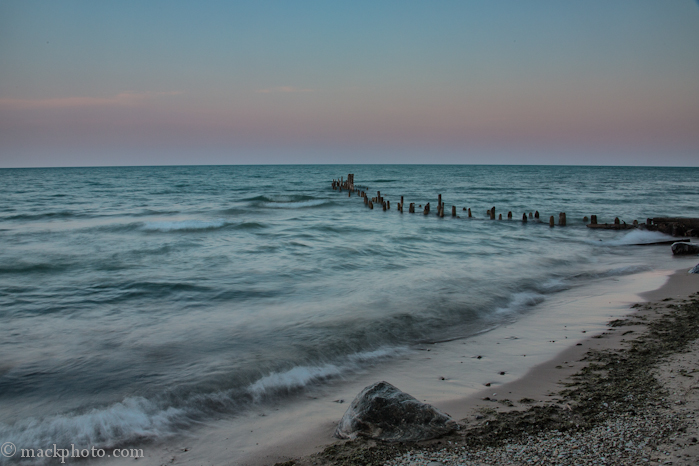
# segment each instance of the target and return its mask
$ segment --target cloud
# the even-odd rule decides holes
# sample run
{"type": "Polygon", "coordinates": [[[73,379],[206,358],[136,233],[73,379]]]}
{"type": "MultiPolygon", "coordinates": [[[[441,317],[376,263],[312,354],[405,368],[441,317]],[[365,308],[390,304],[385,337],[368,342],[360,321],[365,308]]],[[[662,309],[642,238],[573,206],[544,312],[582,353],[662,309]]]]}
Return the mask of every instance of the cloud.
{"type": "Polygon", "coordinates": [[[257,90],[256,93],[302,93],[313,92],[313,89],[306,89],[298,88],[290,86],[280,86],[282,87],[277,87],[265,89],[257,90]]]}
{"type": "Polygon", "coordinates": [[[147,92],[139,93],[126,91],[110,97],[72,97],[41,99],[0,99],[0,107],[7,107],[17,109],[41,109],[64,108],[90,107],[103,106],[136,106],[141,104],[148,100],[162,96],[180,95],[182,93],[178,91],[166,92],[147,92]]]}

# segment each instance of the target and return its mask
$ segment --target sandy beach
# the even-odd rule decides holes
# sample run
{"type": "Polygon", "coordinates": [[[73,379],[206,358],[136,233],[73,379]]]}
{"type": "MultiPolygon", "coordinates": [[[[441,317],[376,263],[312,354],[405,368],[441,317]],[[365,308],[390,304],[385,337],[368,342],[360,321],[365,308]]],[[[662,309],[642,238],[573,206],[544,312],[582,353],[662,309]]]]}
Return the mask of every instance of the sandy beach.
{"type": "Polygon", "coordinates": [[[699,387],[695,378],[699,370],[699,320],[699,277],[681,269],[674,272],[660,288],[640,295],[646,302],[631,305],[627,316],[611,320],[605,330],[574,343],[551,359],[530,369],[524,376],[511,382],[485,387],[477,393],[463,398],[434,404],[460,421],[462,428],[458,433],[445,438],[412,445],[389,444],[363,440],[338,442],[321,453],[281,463],[285,465],[362,464],[410,465],[573,464],[697,464],[699,430],[694,416],[699,405],[699,387]]]}

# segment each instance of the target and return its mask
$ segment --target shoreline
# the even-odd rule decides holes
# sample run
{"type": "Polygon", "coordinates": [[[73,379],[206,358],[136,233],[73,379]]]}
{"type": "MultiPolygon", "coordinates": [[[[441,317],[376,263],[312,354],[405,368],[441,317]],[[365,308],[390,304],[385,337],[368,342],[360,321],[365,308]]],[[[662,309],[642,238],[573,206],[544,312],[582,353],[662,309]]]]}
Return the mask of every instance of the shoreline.
{"type": "MultiPolygon", "coordinates": [[[[293,396],[290,403],[259,407],[238,418],[212,421],[192,431],[144,447],[146,456],[138,461],[147,465],[232,464],[250,466],[265,466],[277,464],[335,464],[320,458],[328,448],[334,451],[365,449],[370,442],[354,444],[334,438],[332,434],[338,421],[356,394],[370,383],[385,380],[406,392],[437,407],[463,423],[466,428],[477,424],[480,410],[492,410],[501,413],[519,409],[552,405],[559,382],[579,370],[583,364],[578,362],[585,351],[610,341],[612,335],[595,336],[605,333],[622,335],[618,330],[608,332],[607,322],[627,316],[632,304],[644,299],[653,299],[653,293],[664,293],[671,280],[667,279],[672,270],[665,269],[625,276],[608,277],[550,298],[533,312],[485,333],[462,340],[422,345],[404,357],[377,365],[351,380],[343,379],[293,396]],[[528,404],[517,403],[523,399],[537,400],[528,404]],[[638,290],[656,290],[644,293],[640,298],[638,290]]],[[[687,266],[672,275],[687,274],[687,266]]],[[[673,260],[673,268],[681,265],[673,260]]]]}
{"type": "MultiPolygon", "coordinates": [[[[584,418],[577,413],[580,408],[568,388],[579,380],[581,374],[591,374],[590,365],[596,363],[596,355],[630,353],[640,339],[655,342],[657,338],[648,328],[663,325],[669,313],[692,296],[694,305],[699,308],[699,277],[683,268],[672,273],[661,287],[638,294],[646,302],[634,304],[626,315],[610,321],[603,332],[589,336],[558,353],[555,357],[533,367],[522,377],[494,388],[490,387],[460,399],[434,405],[453,416],[462,425],[459,432],[439,439],[407,445],[361,440],[337,442],[322,452],[275,464],[287,466],[367,464],[366,463],[395,465],[426,464],[433,460],[442,464],[500,464],[508,455],[508,445],[515,443],[523,449],[519,436],[533,435],[521,429],[521,418],[531,417],[541,424],[562,414],[584,418]],[[485,456],[479,457],[478,449],[487,449],[491,463],[485,456]],[[475,442],[466,436],[482,437],[485,431],[485,438],[475,442]],[[500,431],[492,425],[502,424],[500,431]],[[475,447],[469,458],[469,447],[475,447]]],[[[692,383],[691,370],[699,371],[699,336],[698,332],[689,343],[690,355],[683,354],[684,349],[670,351],[665,357],[663,367],[654,367],[652,372],[660,387],[659,394],[670,394],[671,400],[655,395],[654,401],[671,427],[664,431],[664,437],[651,446],[645,445],[642,453],[635,452],[645,464],[685,464],[683,460],[699,457],[699,428],[693,420],[693,413],[699,411],[699,385],[692,383]],[[684,424],[675,414],[692,410],[692,419],[684,424]],[[678,379],[677,373],[685,375],[678,379]]],[[[540,429],[544,432],[554,432],[553,437],[559,437],[565,429],[540,429]]],[[[562,451],[573,446],[559,441],[558,448],[562,451]]],[[[559,464],[542,460],[540,464],[559,464]]],[[[585,427],[592,433],[595,425],[585,427]]],[[[561,464],[568,464],[564,459],[558,458],[561,464]]]]}

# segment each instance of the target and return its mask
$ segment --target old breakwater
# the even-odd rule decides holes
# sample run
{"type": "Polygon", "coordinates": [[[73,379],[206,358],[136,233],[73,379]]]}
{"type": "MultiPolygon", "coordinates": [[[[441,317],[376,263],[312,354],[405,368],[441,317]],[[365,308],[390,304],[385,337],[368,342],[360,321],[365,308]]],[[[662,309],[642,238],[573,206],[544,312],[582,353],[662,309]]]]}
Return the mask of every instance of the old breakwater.
{"type": "MultiPolygon", "coordinates": [[[[584,216],[582,220],[586,223],[587,228],[617,230],[641,229],[651,231],[658,231],[676,237],[682,236],[699,237],[699,218],[665,217],[647,218],[645,223],[640,223],[635,218],[630,224],[616,216],[612,223],[599,223],[597,215],[584,216]]],[[[342,177],[338,179],[333,179],[331,185],[333,190],[347,191],[350,198],[354,192],[370,210],[374,210],[374,204],[380,205],[383,211],[391,210],[391,201],[382,196],[380,191],[373,197],[369,197],[367,186],[355,185],[354,174],[348,174],[346,180],[342,177]]],[[[556,215],[549,215],[548,226],[552,228],[556,226],[563,227],[567,226],[567,216],[565,212],[560,212],[556,215]]],[[[522,213],[521,223],[543,223],[541,214],[536,210],[522,213]]],[[[437,201],[436,216],[444,219],[446,206],[442,198],[442,194],[437,194],[437,201]]],[[[424,204],[418,204],[417,208],[422,209],[423,215],[429,215],[432,210],[429,201],[424,204]]],[[[491,220],[496,220],[496,207],[492,205],[491,209],[486,209],[485,217],[491,220]]],[[[405,198],[401,195],[396,209],[397,213],[404,213],[405,198]]],[[[475,218],[474,212],[478,210],[464,206],[461,211],[466,213],[467,218],[475,218]]],[[[461,218],[457,213],[457,205],[451,205],[451,218],[461,218]]],[[[415,202],[410,202],[408,208],[408,213],[416,213],[415,202]]],[[[506,217],[508,221],[513,221],[513,211],[508,211],[506,217]]],[[[503,213],[497,213],[497,220],[503,221],[503,213]]]]}

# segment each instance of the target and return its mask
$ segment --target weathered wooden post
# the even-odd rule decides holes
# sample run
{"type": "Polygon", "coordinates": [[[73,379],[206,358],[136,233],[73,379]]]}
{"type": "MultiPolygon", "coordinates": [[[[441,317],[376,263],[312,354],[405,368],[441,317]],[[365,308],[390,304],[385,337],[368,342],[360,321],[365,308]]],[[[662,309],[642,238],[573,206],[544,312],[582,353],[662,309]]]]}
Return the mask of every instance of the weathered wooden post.
{"type": "Polygon", "coordinates": [[[566,215],[564,212],[560,212],[562,213],[559,213],[559,226],[566,226],[566,215]]]}
{"type": "Polygon", "coordinates": [[[529,219],[533,219],[533,215],[531,211],[529,214],[529,219]]]}
{"type": "Polygon", "coordinates": [[[589,220],[587,216],[584,216],[583,219],[583,220],[586,224],[589,220]]]}
{"type": "Polygon", "coordinates": [[[554,216],[552,215],[549,220],[549,225],[550,227],[554,227],[555,222],[554,221],[554,216]]]}
{"type": "Polygon", "coordinates": [[[428,215],[430,211],[430,205],[431,204],[427,203],[424,208],[424,215],[428,215]]]}
{"type": "Polygon", "coordinates": [[[614,222],[615,225],[620,225],[620,221],[618,217],[615,217],[614,222]]]}
{"type": "Polygon", "coordinates": [[[441,206],[442,204],[442,195],[440,194],[438,194],[438,210],[441,206]]]}
{"type": "Polygon", "coordinates": [[[633,225],[637,227],[638,225],[638,221],[636,219],[633,221],[633,225]]]}
{"type": "Polygon", "coordinates": [[[493,206],[490,211],[490,219],[493,220],[495,219],[495,207],[493,206]]]}
{"type": "Polygon", "coordinates": [[[523,223],[527,223],[528,219],[527,221],[527,214],[525,213],[523,213],[522,220],[523,223]]]}
{"type": "Polygon", "coordinates": [[[507,216],[508,220],[511,220],[512,218],[512,212],[510,211],[509,210],[507,216]]]}
{"type": "Polygon", "coordinates": [[[373,202],[371,201],[369,201],[369,208],[373,210],[373,202]]]}
{"type": "Polygon", "coordinates": [[[591,215],[590,222],[591,224],[596,225],[598,220],[596,215],[591,215]]]}
{"type": "Polygon", "coordinates": [[[364,196],[364,204],[368,206],[369,201],[367,196],[364,196]]]}
{"type": "Polygon", "coordinates": [[[540,218],[539,213],[538,211],[535,211],[534,217],[538,220],[540,218]]]}
{"type": "Polygon", "coordinates": [[[502,220],[502,214],[499,214],[498,219],[498,220],[502,220]]]}
{"type": "Polygon", "coordinates": [[[409,206],[409,213],[415,213],[415,205],[414,203],[410,203],[409,206]]]}
{"type": "Polygon", "coordinates": [[[468,218],[471,218],[472,216],[471,210],[472,209],[468,208],[468,218]]]}
{"type": "Polygon", "coordinates": [[[384,202],[382,203],[383,207],[383,211],[386,211],[387,209],[387,207],[386,202],[384,202]]]}
{"type": "Polygon", "coordinates": [[[386,202],[387,204],[387,209],[391,210],[390,209],[390,201],[387,200],[386,202]]]}
{"type": "Polygon", "coordinates": [[[452,217],[456,217],[456,206],[452,206],[452,217]]]}
{"type": "Polygon", "coordinates": [[[439,209],[439,217],[442,218],[444,217],[444,205],[442,204],[439,209]]]}

